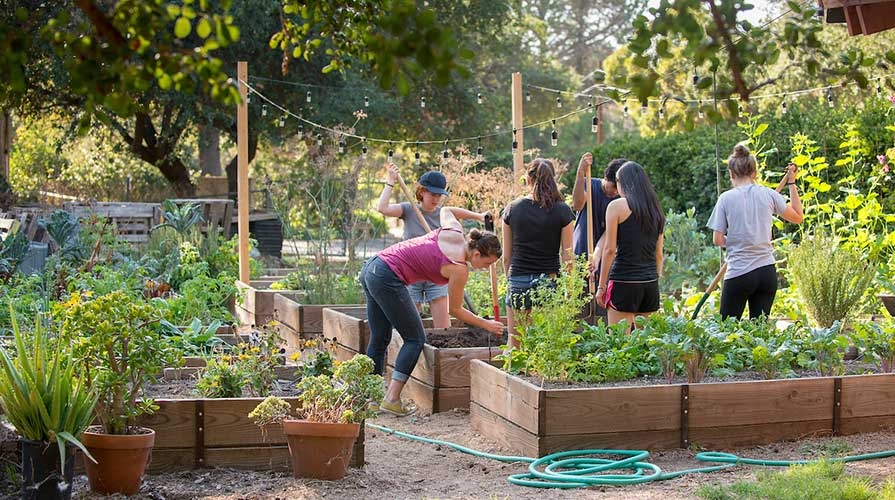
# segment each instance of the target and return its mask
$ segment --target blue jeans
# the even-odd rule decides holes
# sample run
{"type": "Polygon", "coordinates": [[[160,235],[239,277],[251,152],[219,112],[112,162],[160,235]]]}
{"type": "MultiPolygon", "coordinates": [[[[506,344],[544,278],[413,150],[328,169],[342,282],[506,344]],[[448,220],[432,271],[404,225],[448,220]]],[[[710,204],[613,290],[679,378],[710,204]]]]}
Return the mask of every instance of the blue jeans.
{"type": "Polygon", "coordinates": [[[507,278],[508,284],[505,300],[506,305],[515,310],[531,310],[533,299],[537,298],[537,293],[533,298],[533,292],[540,287],[546,287],[555,288],[556,284],[554,278],[548,274],[540,273],[542,274],[522,274],[512,275],[507,278]]]}
{"type": "Polygon", "coordinates": [[[392,335],[392,328],[397,330],[404,342],[398,354],[392,378],[405,383],[417,362],[426,339],[422,321],[414,303],[405,285],[379,256],[374,256],[363,264],[360,276],[360,281],[366,297],[366,309],[370,332],[370,338],[367,354],[374,362],[374,373],[382,375],[384,367],[385,357],[392,335]]]}

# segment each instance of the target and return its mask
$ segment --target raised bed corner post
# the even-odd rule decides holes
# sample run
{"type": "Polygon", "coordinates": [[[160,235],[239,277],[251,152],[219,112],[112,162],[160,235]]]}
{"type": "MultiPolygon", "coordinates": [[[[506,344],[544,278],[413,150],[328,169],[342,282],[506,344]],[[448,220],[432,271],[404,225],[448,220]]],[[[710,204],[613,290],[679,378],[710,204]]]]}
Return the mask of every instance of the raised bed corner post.
{"type": "Polygon", "coordinates": [[[690,447],[689,430],[689,384],[681,384],[680,425],[680,447],[685,449],[690,447]]]}
{"type": "Polygon", "coordinates": [[[194,464],[195,468],[203,468],[206,466],[205,459],[205,409],[204,400],[198,398],[195,403],[195,433],[194,456],[194,464]]]}
{"type": "Polygon", "coordinates": [[[239,280],[246,284],[250,283],[249,230],[249,189],[248,166],[248,70],[246,61],[238,61],[238,86],[240,94],[240,101],[237,107],[237,141],[238,145],[237,182],[238,228],[239,269],[239,280]]]}
{"type": "Polygon", "coordinates": [[[841,435],[841,411],[842,389],[842,378],[837,376],[834,380],[833,407],[833,412],[832,435],[837,436],[841,435]]]}

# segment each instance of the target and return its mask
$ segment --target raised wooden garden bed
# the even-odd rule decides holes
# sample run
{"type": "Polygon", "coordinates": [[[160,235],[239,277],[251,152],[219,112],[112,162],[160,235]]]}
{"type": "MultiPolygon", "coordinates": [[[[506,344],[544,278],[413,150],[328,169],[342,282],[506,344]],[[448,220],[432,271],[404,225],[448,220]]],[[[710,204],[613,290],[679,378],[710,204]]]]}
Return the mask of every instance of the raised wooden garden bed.
{"type": "MultiPolygon", "coordinates": [[[[403,394],[413,400],[423,413],[435,413],[457,408],[468,408],[470,401],[470,361],[476,359],[487,361],[501,352],[499,341],[495,338],[491,346],[477,347],[450,347],[442,348],[426,343],[419,359],[405,386],[403,394]]],[[[395,331],[388,349],[387,362],[389,368],[393,370],[398,352],[403,344],[402,338],[395,331]]],[[[437,334],[442,335],[458,335],[470,329],[464,327],[445,329],[427,329],[427,335],[437,334]]]]}
{"type": "Polygon", "coordinates": [[[541,456],[563,450],[601,448],[652,449],[698,446],[710,449],[757,445],[815,435],[844,435],[875,431],[895,426],[895,374],[830,377],[743,382],[562,389],[544,389],[482,361],[473,360],[470,365],[471,389],[470,413],[472,425],[485,436],[526,456],[541,456]]]}
{"type": "Polygon", "coordinates": [[[302,291],[274,290],[266,288],[270,285],[265,282],[260,283],[253,281],[247,284],[236,280],[236,285],[243,297],[242,303],[235,303],[234,314],[239,320],[242,325],[259,325],[264,324],[274,319],[275,303],[275,296],[280,295],[297,301],[302,291]]]}
{"type": "MultiPolygon", "coordinates": [[[[253,470],[290,470],[290,460],[286,440],[279,425],[269,426],[264,436],[259,428],[248,419],[247,414],[263,399],[259,398],[230,398],[226,399],[208,399],[156,400],[160,410],[142,418],[141,424],[156,430],[156,440],[149,469],[152,474],[208,467],[228,467],[253,470]]],[[[364,433],[361,425],[361,433],[355,445],[351,463],[352,467],[362,467],[364,462],[364,433]]],[[[295,406],[296,398],[285,398],[295,406]]]]}

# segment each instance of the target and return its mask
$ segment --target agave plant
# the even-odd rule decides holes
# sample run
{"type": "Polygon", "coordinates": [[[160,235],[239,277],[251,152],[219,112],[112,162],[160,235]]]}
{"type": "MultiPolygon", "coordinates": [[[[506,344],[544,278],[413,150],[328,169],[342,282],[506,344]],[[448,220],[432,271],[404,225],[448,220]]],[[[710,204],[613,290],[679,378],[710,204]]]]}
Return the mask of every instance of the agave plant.
{"type": "Polygon", "coordinates": [[[98,399],[86,380],[82,380],[76,373],[72,358],[59,341],[55,347],[51,347],[50,336],[40,317],[36,320],[33,332],[24,332],[20,329],[11,305],[10,310],[15,348],[13,353],[8,352],[6,346],[0,346],[0,400],[7,418],[24,439],[48,443],[57,442],[61,459],[61,470],[65,469],[65,445],[70,444],[80,448],[89,458],[89,454],[78,438],[93,421],[93,410],[98,399]]]}

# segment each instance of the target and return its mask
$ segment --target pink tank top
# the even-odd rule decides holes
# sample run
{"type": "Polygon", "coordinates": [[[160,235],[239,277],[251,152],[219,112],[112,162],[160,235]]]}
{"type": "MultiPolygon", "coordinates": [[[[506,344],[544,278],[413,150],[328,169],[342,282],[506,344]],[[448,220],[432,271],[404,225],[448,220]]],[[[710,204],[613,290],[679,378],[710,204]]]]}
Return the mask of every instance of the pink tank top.
{"type": "Polygon", "coordinates": [[[381,251],[378,255],[398,277],[406,284],[411,284],[423,281],[428,281],[438,285],[448,284],[448,279],[441,274],[441,269],[444,264],[457,263],[448,258],[438,246],[438,235],[444,230],[459,231],[452,228],[440,228],[421,236],[400,242],[381,251]]]}

